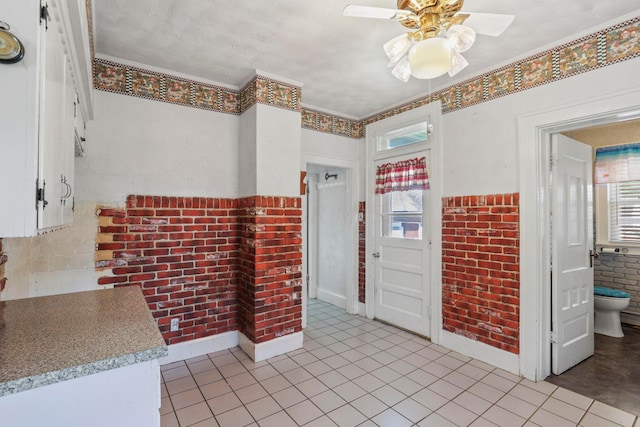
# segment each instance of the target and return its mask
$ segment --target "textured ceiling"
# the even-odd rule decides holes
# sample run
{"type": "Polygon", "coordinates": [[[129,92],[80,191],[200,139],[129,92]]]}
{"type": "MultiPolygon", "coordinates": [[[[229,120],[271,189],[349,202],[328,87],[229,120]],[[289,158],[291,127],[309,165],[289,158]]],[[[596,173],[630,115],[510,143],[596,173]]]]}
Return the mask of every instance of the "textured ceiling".
{"type": "Polygon", "coordinates": [[[96,54],[130,61],[238,87],[258,70],[303,84],[303,104],[361,119],[392,105],[418,97],[489,70],[577,34],[616,22],[618,18],[640,15],[639,0],[537,0],[528,2],[512,0],[466,0],[462,11],[511,14],[516,16],[513,24],[500,37],[478,36],[475,45],[463,55],[471,64],[453,80],[446,75],[431,81],[412,79],[406,84],[391,76],[382,44],[405,30],[396,22],[342,17],[342,10],[348,3],[393,8],[397,5],[394,0],[326,0],[318,1],[284,0],[94,0],[94,10],[96,54]]]}

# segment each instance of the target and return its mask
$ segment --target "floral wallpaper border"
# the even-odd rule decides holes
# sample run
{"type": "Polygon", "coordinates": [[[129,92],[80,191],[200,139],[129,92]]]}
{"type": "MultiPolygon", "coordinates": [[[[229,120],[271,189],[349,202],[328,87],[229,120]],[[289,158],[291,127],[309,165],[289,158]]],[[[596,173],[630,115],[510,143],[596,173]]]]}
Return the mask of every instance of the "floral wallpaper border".
{"type": "MultiPolygon", "coordinates": [[[[532,56],[401,105],[360,120],[356,120],[301,107],[301,88],[257,75],[240,92],[191,80],[171,76],[96,58],[94,60],[94,85],[96,89],[231,114],[240,114],[257,102],[302,112],[302,128],[358,139],[364,137],[366,125],[436,101],[441,101],[443,114],[550,83],[596,69],[640,56],[640,16],[532,56]]],[[[89,21],[91,25],[90,7],[88,8],[89,21]]]]}

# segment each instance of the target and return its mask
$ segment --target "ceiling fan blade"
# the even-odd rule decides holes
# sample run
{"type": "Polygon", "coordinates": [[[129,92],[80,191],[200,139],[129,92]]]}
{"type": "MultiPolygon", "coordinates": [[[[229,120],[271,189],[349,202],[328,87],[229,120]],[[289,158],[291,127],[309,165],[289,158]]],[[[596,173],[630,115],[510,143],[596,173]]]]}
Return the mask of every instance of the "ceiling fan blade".
{"type": "Polygon", "coordinates": [[[469,16],[463,23],[463,25],[470,27],[478,34],[493,36],[500,36],[511,24],[516,16],[512,15],[497,14],[483,13],[472,13],[464,11],[463,14],[468,14],[469,16]]]}
{"type": "Polygon", "coordinates": [[[384,8],[355,5],[347,5],[343,10],[343,16],[350,17],[384,19],[390,20],[397,19],[405,19],[415,14],[409,11],[384,8]]]}

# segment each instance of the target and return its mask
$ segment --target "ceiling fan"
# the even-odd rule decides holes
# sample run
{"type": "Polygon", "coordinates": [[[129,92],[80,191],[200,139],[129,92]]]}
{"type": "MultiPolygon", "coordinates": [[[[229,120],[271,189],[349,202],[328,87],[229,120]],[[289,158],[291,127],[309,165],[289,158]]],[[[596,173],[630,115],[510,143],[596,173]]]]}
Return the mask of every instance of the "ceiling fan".
{"type": "Polygon", "coordinates": [[[420,79],[429,79],[438,77],[448,72],[452,77],[469,64],[460,53],[469,49],[475,41],[476,34],[498,36],[506,30],[514,19],[513,15],[461,12],[464,0],[397,0],[397,9],[352,5],[345,6],[342,16],[351,17],[396,20],[410,30],[385,43],[384,50],[391,61],[388,67],[393,67],[392,74],[406,83],[411,76],[420,79]]]}

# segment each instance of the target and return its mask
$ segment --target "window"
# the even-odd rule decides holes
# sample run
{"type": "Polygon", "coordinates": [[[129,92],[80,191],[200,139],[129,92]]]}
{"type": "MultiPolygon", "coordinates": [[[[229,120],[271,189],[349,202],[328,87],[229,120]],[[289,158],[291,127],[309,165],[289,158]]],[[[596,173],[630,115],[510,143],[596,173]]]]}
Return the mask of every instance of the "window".
{"type": "Polygon", "coordinates": [[[611,243],[631,243],[640,244],[640,181],[623,182],[607,184],[608,195],[607,196],[609,212],[608,239],[611,243]]]}
{"type": "Polygon", "coordinates": [[[378,145],[378,151],[382,151],[427,141],[428,137],[427,127],[427,122],[422,122],[405,127],[386,133],[383,137],[379,138],[378,145]]]}
{"type": "Polygon", "coordinates": [[[410,190],[406,191],[394,191],[381,195],[382,199],[382,235],[386,237],[421,240],[422,238],[422,232],[423,190],[410,190]]]}

